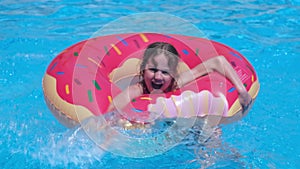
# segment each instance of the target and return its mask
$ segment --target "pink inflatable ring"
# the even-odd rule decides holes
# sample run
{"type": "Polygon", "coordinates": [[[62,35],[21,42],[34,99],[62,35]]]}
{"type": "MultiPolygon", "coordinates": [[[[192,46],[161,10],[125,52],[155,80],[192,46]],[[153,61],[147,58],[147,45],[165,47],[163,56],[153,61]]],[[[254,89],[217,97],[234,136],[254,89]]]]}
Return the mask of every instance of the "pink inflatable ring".
{"type": "MultiPolygon", "coordinates": [[[[148,45],[154,42],[166,42],[172,44],[177,50],[180,56],[179,71],[185,71],[208,59],[222,54],[229,62],[237,73],[252,98],[255,99],[259,90],[259,82],[255,71],[251,64],[238,52],[231,48],[217,42],[201,38],[173,34],[139,33],[133,33],[131,34],[122,34],[103,36],[94,38],[80,42],[68,48],[58,55],[50,64],[43,79],[43,89],[46,102],[53,113],[61,123],[69,127],[89,117],[102,115],[107,113],[108,107],[113,100],[114,96],[121,92],[123,87],[137,80],[139,66],[142,54],[148,45]]],[[[138,122],[148,122],[157,118],[175,118],[180,117],[187,118],[192,116],[203,117],[210,115],[220,116],[225,119],[239,116],[242,109],[239,102],[237,90],[227,79],[217,73],[214,72],[197,79],[193,82],[175,91],[163,94],[143,95],[135,99],[122,110],[119,110],[124,118],[129,121],[138,122]]]]}

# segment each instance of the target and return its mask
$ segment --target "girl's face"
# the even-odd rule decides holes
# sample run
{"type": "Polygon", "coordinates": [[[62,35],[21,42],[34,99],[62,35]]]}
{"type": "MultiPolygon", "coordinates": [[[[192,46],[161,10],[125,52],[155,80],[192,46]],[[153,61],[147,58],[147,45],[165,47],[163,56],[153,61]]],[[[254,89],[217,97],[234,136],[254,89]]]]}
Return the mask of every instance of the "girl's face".
{"type": "Polygon", "coordinates": [[[144,79],[146,86],[150,93],[161,93],[168,92],[167,90],[170,85],[171,85],[173,77],[172,76],[172,68],[169,67],[168,62],[168,58],[163,54],[159,54],[159,55],[152,57],[154,58],[149,59],[146,65],[144,72],[144,79]]]}

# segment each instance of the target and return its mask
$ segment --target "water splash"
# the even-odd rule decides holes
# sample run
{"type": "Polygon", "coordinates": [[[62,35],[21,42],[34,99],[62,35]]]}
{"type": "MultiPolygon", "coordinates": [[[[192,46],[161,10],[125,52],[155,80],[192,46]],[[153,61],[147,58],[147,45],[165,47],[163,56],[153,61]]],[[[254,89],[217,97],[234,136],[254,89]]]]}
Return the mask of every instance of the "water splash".
{"type": "Polygon", "coordinates": [[[44,163],[48,163],[52,166],[64,166],[66,167],[74,165],[77,166],[83,166],[90,165],[96,162],[100,161],[105,152],[97,146],[92,142],[83,130],[81,126],[79,126],[72,129],[68,130],[62,133],[55,133],[51,134],[45,138],[39,138],[35,144],[35,150],[33,150],[32,157],[44,163]],[[40,146],[36,146],[37,143],[40,146]]]}

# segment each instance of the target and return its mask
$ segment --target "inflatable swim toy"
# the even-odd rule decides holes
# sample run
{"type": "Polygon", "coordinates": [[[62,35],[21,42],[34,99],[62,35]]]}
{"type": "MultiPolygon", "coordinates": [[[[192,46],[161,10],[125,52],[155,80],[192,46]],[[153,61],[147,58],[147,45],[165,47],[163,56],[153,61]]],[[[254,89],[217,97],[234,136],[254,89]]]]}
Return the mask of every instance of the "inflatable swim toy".
{"type": "MultiPolygon", "coordinates": [[[[105,114],[109,105],[113,100],[114,96],[121,92],[123,87],[137,80],[138,69],[142,54],[146,47],[153,42],[166,42],[171,44],[176,48],[179,53],[181,61],[179,65],[179,71],[187,71],[203,61],[215,56],[222,55],[229,61],[242,81],[251,97],[255,99],[259,90],[259,84],[257,76],[251,64],[237,51],[220,43],[202,38],[171,34],[143,33],[131,33],[129,34],[120,34],[103,36],[89,39],[78,43],[68,48],[62,52],[51,62],[46,71],[43,81],[43,89],[46,102],[53,113],[62,124],[70,127],[89,117],[105,114]]],[[[139,123],[148,122],[159,117],[166,118],[187,117],[196,116],[203,117],[207,115],[215,115],[224,118],[230,118],[238,115],[242,109],[238,99],[238,94],[233,85],[224,77],[217,73],[213,72],[200,78],[178,90],[161,95],[143,95],[133,100],[127,107],[120,111],[127,120],[139,123]]]]}

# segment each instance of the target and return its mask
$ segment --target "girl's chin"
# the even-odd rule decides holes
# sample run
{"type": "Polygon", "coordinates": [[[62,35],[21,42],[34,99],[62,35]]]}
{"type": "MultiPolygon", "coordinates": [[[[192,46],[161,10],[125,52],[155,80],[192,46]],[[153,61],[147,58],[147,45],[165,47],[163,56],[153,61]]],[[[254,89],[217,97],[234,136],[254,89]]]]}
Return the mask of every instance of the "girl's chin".
{"type": "Polygon", "coordinates": [[[164,93],[163,90],[159,89],[153,89],[151,92],[151,94],[160,94],[164,93]]]}

